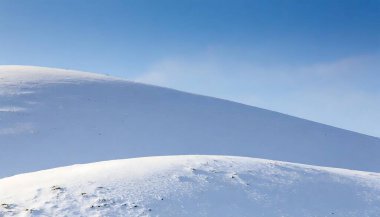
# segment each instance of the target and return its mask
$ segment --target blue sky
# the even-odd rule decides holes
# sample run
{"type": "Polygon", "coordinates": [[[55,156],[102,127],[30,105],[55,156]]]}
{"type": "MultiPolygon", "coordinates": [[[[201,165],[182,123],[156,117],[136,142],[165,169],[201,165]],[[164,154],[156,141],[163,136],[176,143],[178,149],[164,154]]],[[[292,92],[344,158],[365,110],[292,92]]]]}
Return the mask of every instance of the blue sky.
{"type": "Polygon", "coordinates": [[[380,0],[301,0],[297,1],[285,0],[242,1],[238,0],[225,1],[217,0],[160,1],[70,0],[0,0],[0,64],[34,65],[73,69],[111,74],[129,79],[227,99],[269,109],[355,131],[380,137],[380,0]]]}

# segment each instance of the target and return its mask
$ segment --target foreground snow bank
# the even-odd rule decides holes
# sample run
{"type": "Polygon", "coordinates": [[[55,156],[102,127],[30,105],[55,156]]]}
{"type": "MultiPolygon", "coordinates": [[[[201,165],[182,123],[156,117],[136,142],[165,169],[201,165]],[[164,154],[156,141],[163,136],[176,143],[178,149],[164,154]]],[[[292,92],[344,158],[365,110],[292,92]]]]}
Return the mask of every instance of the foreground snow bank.
{"type": "Polygon", "coordinates": [[[0,216],[261,216],[266,217],[277,216],[335,216],[350,217],[380,216],[380,174],[339,169],[319,167],[250,158],[218,156],[171,156],[169,157],[151,157],[109,161],[82,165],[78,165],[18,175],[0,180],[0,216]]]}

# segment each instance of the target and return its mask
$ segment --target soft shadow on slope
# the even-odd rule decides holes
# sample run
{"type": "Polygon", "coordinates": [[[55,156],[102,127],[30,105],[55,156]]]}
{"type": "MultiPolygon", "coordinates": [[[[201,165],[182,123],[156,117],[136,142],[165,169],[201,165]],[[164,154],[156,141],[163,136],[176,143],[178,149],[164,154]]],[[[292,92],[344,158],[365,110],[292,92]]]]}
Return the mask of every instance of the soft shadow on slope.
{"type": "Polygon", "coordinates": [[[9,80],[9,71],[0,71],[0,86],[2,91],[0,95],[0,136],[0,164],[4,165],[0,172],[0,177],[30,171],[71,164],[130,157],[161,155],[192,154],[211,154],[247,156],[334,167],[371,171],[380,171],[380,139],[257,108],[228,101],[186,93],[169,89],[129,82],[108,77],[89,74],[78,75],[74,72],[60,71],[59,77],[54,69],[45,69],[44,73],[38,75],[38,68],[32,70],[27,68],[22,71],[13,71],[17,77],[9,80]],[[26,76],[28,70],[32,72],[26,76]]]}

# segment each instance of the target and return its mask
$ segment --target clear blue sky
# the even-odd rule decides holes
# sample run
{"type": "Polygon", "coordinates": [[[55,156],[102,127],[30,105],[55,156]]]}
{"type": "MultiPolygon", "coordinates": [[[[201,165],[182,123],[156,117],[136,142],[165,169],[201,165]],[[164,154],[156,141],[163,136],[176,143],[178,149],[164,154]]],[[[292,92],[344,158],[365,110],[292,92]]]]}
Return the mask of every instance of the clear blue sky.
{"type": "Polygon", "coordinates": [[[111,74],[129,79],[232,100],[380,137],[380,0],[375,0],[278,0],[242,1],[238,0],[224,1],[195,0],[179,1],[136,0],[132,1],[96,0],[0,0],[0,64],[34,65],[74,69],[111,74]]]}

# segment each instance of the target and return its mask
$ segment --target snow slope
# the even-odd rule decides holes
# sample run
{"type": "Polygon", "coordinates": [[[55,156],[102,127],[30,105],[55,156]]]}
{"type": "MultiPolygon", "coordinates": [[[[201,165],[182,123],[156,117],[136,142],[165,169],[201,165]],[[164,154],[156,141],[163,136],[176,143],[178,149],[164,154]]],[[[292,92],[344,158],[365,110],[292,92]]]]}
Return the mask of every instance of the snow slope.
{"type": "Polygon", "coordinates": [[[0,66],[0,177],[49,168],[74,164],[131,157],[162,155],[197,154],[238,155],[309,164],[379,172],[380,168],[380,139],[273,112],[258,108],[219,99],[191,94],[165,88],[130,82],[104,75],[48,68],[23,66],[0,66]]]}
{"type": "Polygon", "coordinates": [[[65,167],[26,174],[0,179],[0,216],[157,216],[214,216],[221,217],[225,216],[288,217],[300,216],[305,217],[373,217],[380,216],[380,173],[373,173],[311,166],[275,161],[241,157],[211,156],[173,156],[169,157],[152,157],[110,161],[65,167]]]}

